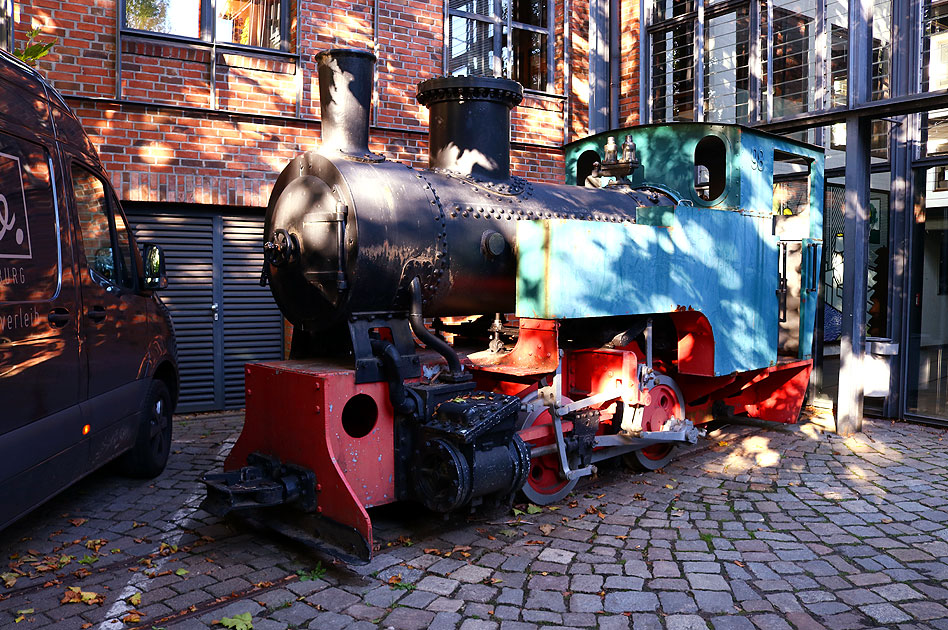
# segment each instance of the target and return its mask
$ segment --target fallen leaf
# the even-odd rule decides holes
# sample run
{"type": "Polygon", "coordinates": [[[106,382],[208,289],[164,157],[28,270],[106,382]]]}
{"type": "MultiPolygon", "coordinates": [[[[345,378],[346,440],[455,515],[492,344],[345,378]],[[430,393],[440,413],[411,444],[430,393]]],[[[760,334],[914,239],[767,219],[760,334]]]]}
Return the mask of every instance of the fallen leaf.
{"type": "Polygon", "coordinates": [[[389,577],[387,581],[388,584],[392,585],[401,583],[401,574],[397,574],[389,577]]]}
{"type": "Polygon", "coordinates": [[[88,522],[88,519],[84,518],[72,518],[74,519],[69,519],[69,521],[72,525],[77,527],[82,525],[87,522],[88,522]]]}
{"type": "Polygon", "coordinates": [[[101,539],[91,539],[85,542],[85,547],[97,553],[108,541],[101,539]]]}
{"type": "Polygon", "coordinates": [[[27,614],[31,614],[35,612],[35,608],[29,608],[25,609],[17,610],[17,614],[25,615],[27,614]]]}
{"type": "Polygon", "coordinates": [[[551,524],[541,524],[538,529],[545,535],[550,535],[555,528],[555,526],[551,524]]]}
{"type": "Polygon", "coordinates": [[[542,508],[531,503],[532,504],[528,504],[526,511],[527,513],[532,515],[535,514],[542,513],[542,508]]]}
{"type": "Polygon", "coordinates": [[[496,537],[492,535],[487,535],[487,539],[490,540],[496,540],[496,537]]]}
{"type": "Polygon", "coordinates": [[[230,617],[225,617],[219,620],[212,621],[212,624],[216,624],[236,630],[252,630],[253,626],[251,613],[247,612],[230,617]]]}
{"type": "Polygon", "coordinates": [[[179,568],[173,573],[178,576],[182,576],[186,575],[190,572],[189,571],[183,568],[179,568]]]}
{"type": "Polygon", "coordinates": [[[130,604],[134,607],[137,607],[141,605],[141,593],[135,593],[126,600],[130,604]]]}
{"type": "Polygon", "coordinates": [[[128,614],[122,618],[123,623],[130,624],[134,624],[140,622],[141,618],[141,615],[133,612],[128,614]]]}
{"type": "Polygon", "coordinates": [[[104,597],[92,591],[83,591],[78,587],[67,587],[67,588],[60,603],[66,604],[71,603],[84,603],[88,605],[100,604],[104,602],[104,597]]]}
{"type": "Polygon", "coordinates": [[[463,552],[470,551],[471,547],[469,546],[457,545],[453,548],[452,552],[463,552]]]}
{"type": "Polygon", "coordinates": [[[423,550],[425,554],[440,555],[441,555],[441,551],[435,548],[427,548],[423,550]]]}
{"type": "Polygon", "coordinates": [[[5,587],[7,588],[11,588],[15,585],[19,575],[15,573],[9,572],[0,573],[0,579],[2,579],[5,587]]]}
{"type": "Polygon", "coordinates": [[[547,544],[543,541],[539,540],[529,540],[524,543],[527,545],[543,545],[547,544]]]}

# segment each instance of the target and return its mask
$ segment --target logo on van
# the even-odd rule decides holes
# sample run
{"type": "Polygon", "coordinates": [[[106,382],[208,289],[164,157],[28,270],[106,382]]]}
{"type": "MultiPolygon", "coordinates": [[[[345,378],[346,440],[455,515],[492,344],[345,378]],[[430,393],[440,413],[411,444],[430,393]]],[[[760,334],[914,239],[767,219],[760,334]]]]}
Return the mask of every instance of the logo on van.
{"type": "Polygon", "coordinates": [[[22,172],[19,158],[0,152],[0,258],[31,259],[32,257],[25,194],[22,181],[22,172]]]}

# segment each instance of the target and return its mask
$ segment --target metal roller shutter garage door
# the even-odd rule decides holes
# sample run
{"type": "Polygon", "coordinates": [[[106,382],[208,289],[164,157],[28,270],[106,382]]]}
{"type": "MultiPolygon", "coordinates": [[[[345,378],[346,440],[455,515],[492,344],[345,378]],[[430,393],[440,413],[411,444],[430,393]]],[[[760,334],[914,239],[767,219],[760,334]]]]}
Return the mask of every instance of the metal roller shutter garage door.
{"type": "Polygon", "coordinates": [[[185,412],[238,408],[244,405],[243,365],[247,362],[281,359],[283,343],[283,320],[268,288],[259,286],[262,252],[263,217],[253,215],[158,212],[146,212],[136,209],[127,212],[138,241],[160,244],[166,253],[169,286],[159,294],[172,313],[178,347],[182,391],[176,411],[185,412]]]}

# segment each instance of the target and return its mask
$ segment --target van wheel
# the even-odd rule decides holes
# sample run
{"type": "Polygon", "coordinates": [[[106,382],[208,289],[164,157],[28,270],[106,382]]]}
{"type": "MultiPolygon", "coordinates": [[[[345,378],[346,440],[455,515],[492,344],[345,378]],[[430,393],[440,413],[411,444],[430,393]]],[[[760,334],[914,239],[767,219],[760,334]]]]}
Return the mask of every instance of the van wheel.
{"type": "Polygon", "coordinates": [[[141,478],[153,478],[164,470],[170,451],[172,432],[172,420],[171,397],[166,385],[161,379],[154,379],[150,385],[142,405],[138,434],[134,447],[121,457],[120,464],[126,475],[141,478]]]}

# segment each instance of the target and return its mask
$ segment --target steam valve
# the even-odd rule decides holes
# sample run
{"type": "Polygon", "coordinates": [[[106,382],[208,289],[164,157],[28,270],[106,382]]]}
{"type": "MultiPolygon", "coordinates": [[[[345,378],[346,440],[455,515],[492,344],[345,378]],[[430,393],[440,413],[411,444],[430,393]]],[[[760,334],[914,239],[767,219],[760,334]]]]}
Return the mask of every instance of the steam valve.
{"type": "Polygon", "coordinates": [[[299,250],[297,238],[284,229],[277,229],[269,241],[264,244],[264,250],[265,260],[274,266],[279,267],[295,261],[298,257],[299,250]]]}

